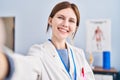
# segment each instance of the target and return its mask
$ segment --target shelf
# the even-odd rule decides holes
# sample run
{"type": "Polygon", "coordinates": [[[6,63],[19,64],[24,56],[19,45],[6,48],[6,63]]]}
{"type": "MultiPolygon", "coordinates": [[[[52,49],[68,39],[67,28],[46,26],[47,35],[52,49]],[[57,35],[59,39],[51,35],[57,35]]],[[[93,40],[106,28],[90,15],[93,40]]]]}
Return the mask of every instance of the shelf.
{"type": "Polygon", "coordinates": [[[99,66],[95,66],[93,70],[93,72],[100,72],[113,73],[117,73],[117,70],[114,68],[108,69],[110,70],[106,69],[103,69],[103,68],[99,66]]]}
{"type": "Polygon", "coordinates": [[[93,70],[94,74],[98,74],[107,75],[112,75],[113,76],[113,80],[116,80],[116,76],[118,72],[115,68],[107,69],[103,69],[103,68],[99,66],[95,66],[93,70]]]}

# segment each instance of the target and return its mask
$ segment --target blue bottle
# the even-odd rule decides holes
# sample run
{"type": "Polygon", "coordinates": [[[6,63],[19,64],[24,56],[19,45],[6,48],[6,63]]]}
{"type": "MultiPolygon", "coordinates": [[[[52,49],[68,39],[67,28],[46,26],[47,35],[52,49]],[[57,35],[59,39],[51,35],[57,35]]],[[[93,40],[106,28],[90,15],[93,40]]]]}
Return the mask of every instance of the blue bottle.
{"type": "Polygon", "coordinates": [[[103,69],[105,69],[109,70],[110,68],[110,64],[111,66],[110,61],[110,51],[103,51],[103,69]]]}

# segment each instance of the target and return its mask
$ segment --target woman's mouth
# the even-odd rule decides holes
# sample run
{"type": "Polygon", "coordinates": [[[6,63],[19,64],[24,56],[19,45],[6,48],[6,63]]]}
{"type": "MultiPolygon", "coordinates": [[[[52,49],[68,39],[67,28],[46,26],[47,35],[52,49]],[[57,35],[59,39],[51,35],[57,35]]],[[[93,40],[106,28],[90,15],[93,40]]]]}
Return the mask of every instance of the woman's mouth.
{"type": "Polygon", "coordinates": [[[69,32],[69,30],[64,28],[58,27],[58,30],[61,32],[65,33],[69,32]]]}

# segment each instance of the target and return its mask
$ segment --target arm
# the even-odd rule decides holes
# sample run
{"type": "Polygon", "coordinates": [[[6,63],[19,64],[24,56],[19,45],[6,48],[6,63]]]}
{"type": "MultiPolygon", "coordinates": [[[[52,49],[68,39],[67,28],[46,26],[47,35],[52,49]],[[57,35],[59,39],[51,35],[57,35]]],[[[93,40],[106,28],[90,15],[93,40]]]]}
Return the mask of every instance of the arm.
{"type": "Polygon", "coordinates": [[[5,53],[4,55],[1,51],[0,56],[0,80],[36,80],[36,79],[38,75],[37,73],[39,72],[40,75],[41,69],[41,62],[39,62],[39,58],[38,58],[31,56],[24,56],[16,53],[12,53],[10,50],[6,49],[5,50],[4,54],[5,53]]]}
{"type": "Polygon", "coordinates": [[[36,57],[30,56],[25,56],[15,53],[13,56],[14,65],[15,69],[13,74],[11,80],[37,80],[38,76],[40,76],[40,70],[41,68],[40,67],[42,66],[38,64],[42,64],[38,61],[40,60],[36,57]]]}
{"type": "Polygon", "coordinates": [[[9,71],[9,67],[8,60],[5,54],[3,54],[0,50],[0,80],[4,80],[6,76],[7,76],[9,71]]]}

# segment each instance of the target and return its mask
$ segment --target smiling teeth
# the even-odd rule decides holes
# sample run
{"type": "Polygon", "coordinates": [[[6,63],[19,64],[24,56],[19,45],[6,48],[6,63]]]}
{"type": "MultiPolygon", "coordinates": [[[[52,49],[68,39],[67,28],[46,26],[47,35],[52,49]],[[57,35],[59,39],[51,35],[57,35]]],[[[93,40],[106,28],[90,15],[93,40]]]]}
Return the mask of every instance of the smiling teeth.
{"type": "Polygon", "coordinates": [[[59,30],[63,32],[67,32],[67,30],[59,28],[59,30]]]}

